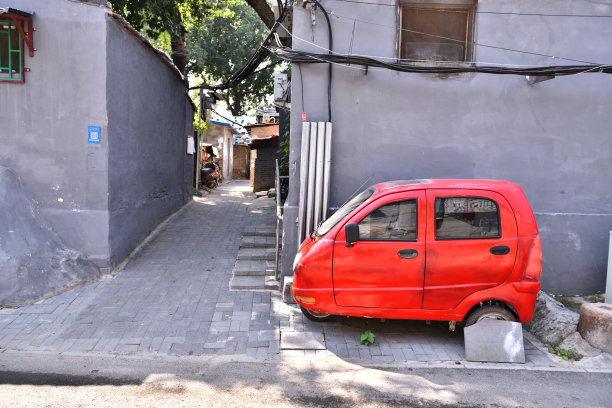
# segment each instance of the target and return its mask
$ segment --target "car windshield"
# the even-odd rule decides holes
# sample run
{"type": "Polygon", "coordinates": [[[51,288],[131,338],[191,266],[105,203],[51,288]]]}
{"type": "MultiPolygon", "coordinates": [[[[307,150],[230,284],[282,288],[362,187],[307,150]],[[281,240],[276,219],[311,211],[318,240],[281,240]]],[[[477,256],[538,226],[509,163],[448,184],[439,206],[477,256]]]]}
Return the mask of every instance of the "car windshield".
{"type": "Polygon", "coordinates": [[[376,191],[376,187],[371,187],[362,192],[344,205],[339,209],[330,217],[326,220],[317,228],[316,232],[316,236],[320,237],[326,234],[341,220],[373,195],[376,191]]]}

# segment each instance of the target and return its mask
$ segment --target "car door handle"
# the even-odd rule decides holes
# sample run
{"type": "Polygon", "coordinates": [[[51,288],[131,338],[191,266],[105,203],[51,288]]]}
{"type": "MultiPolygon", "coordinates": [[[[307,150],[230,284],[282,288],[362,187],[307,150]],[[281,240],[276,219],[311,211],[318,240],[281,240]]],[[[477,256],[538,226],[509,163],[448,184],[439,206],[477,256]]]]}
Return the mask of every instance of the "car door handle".
{"type": "Polygon", "coordinates": [[[510,248],[507,246],[502,246],[504,245],[500,246],[495,246],[490,249],[490,252],[495,255],[504,255],[509,253],[510,252],[510,248]]]}
{"type": "Polygon", "coordinates": [[[398,256],[403,258],[410,259],[417,257],[418,253],[418,251],[413,249],[403,249],[405,250],[401,250],[398,252],[398,256]]]}

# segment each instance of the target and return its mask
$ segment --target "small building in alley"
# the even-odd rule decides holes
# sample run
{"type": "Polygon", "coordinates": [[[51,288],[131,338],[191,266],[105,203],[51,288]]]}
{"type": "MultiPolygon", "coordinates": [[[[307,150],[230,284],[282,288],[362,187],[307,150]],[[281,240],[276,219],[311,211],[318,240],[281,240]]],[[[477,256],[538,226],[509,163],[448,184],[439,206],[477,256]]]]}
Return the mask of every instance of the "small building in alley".
{"type": "Polygon", "coordinates": [[[382,181],[413,179],[502,179],[522,185],[536,217],[543,245],[542,290],[555,294],[575,295],[601,292],[605,290],[609,233],[612,229],[612,76],[603,71],[612,57],[612,3],[583,0],[534,1],[492,0],[387,0],[356,2],[327,0],[318,7],[300,2],[293,5],[292,48],[276,52],[292,61],[291,91],[290,178],[289,193],[284,206],[282,274],[290,277],[298,243],[300,188],[307,180],[300,179],[303,123],[332,123],[328,215],[358,192],[382,181]]]}
{"type": "Polygon", "coordinates": [[[278,113],[273,109],[268,109],[260,108],[257,113],[256,119],[257,123],[244,126],[251,138],[249,144],[251,150],[250,157],[250,184],[254,192],[264,191],[274,187],[275,168],[278,157],[279,143],[279,132],[278,113]]]}
{"type": "Polygon", "coordinates": [[[215,148],[218,153],[218,157],[216,161],[222,171],[224,181],[230,181],[233,177],[233,163],[234,151],[233,153],[235,135],[240,132],[229,123],[218,120],[209,120],[210,128],[205,131],[205,139],[206,143],[210,144],[215,148]]]}
{"type": "Polygon", "coordinates": [[[0,165],[16,175],[45,227],[53,232],[63,244],[79,253],[103,272],[110,271],[122,262],[147,236],[157,225],[192,199],[193,167],[193,151],[188,151],[188,137],[193,134],[194,107],[186,91],[185,79],[166,54],[156,49],[103,0],[1,0],[0,8],[0,165]]]}

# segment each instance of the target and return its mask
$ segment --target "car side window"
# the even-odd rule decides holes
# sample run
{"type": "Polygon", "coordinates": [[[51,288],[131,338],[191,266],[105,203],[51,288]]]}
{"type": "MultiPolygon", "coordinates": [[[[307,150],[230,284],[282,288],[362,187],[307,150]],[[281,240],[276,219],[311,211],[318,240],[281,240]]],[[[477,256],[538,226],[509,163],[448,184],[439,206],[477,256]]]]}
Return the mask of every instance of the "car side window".
{"type": "Polygon", "coordinates": [[[490,238],[500,238],[500,220],[498,204],[493,200],[487,198],[477,197],[440,197],[435,199],[435,235],[436,239],[467,239],[490,238]]]}
{"type": "Polygon", "coordinates": [[[359,222],[359,232],[360,240],[396,240],[417,241],[417,199],[406,200],[389,203],[377,208],[370,213],[359,222]]]}

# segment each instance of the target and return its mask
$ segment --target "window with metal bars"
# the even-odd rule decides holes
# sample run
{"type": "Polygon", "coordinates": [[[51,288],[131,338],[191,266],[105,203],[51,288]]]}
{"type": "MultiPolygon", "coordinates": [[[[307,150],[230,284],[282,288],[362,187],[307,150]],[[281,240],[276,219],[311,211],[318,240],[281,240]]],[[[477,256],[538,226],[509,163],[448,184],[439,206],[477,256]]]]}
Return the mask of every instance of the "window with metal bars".
{"type": "Polygon", "coordinates": [[[24,71],[23,50],[23,40],[20,31],[13,20],[0,20],[0,81],[6,81],[23,82],[24,78],[23,71],[24,71]]]}

